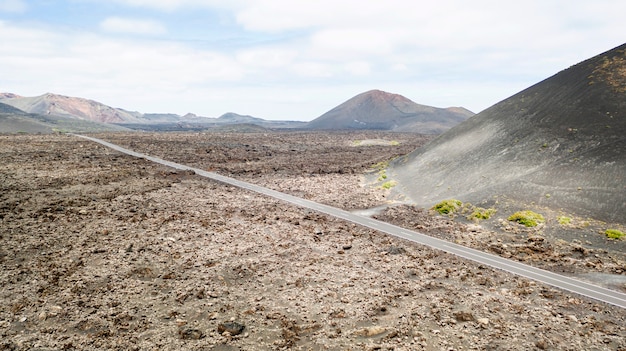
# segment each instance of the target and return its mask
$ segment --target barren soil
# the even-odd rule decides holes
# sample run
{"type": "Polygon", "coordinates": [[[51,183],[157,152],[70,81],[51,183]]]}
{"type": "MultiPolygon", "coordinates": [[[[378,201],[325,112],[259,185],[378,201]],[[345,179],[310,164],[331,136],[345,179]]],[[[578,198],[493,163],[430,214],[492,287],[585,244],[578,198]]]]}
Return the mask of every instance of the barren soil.
{"type": "MultiPolygon", "coordinates": [[[[0,136],[0,264],[0,350],[288,350],[524,350],[535,349],[582,350],[626,350],[626,311],[599,303],[317,213],[116,152],[75,137],[60,135],[32,136],[0,136]]],[[[363,209],[387,204],[393,198],[389,191],[364,184],[372,165],[421,146],[427,136],[373,133],[163,134],[110,134],[97,136],[141,152],[246,180],[346,209],[363,209]],[[388,140],[389,144],[360,142],[365,140],[388,140]]],[[[443,217],[409,206],[398,206],[377,214],[381,219],[548,268],[578,274],[586,272],[624,274],[624,258],[609,240],[602,248],[595,242],[555,240],[541,232],[499,222],[489,227],[443,217]]]]}

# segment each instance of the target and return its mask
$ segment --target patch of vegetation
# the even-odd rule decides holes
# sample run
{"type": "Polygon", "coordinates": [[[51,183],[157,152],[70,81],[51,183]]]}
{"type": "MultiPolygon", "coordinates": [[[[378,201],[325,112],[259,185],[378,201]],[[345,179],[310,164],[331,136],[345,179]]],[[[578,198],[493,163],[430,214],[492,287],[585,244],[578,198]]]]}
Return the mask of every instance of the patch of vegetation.
{"type": "Polygon", "coordinates": [[[494,208],[490,208],[486,209],[481,207],[474,207],[472,213],[466,218],[471,219],[484,220],[488,219],[492,216],[498,211],[494,208]]]}
{"type": "Polygon", "coordinates": [[[390,161],[381,161],[371,166],[371,168],[378,170],[378,181],[382,181],[386,179],[387,179],[386,168],[388,168],[389,164],[390,161]]]}
{"type": "Polygon", "coordinates": [[[609,238],[618,240],[625,236],[626,236],[626,233],[616,229],[608,229],[605,231],[605,235],[609,238]]]}
{"type": "Polygon", "coordinates": [[[388,181],[384,183],[380,186],[384,189],[389,189],[397,185],[398,184],[394,181],[388,181]]]}
{"type": "Polygon", "coordinates": [[[520,211],[516,212],[509,217],[508,220],[516,222],[524,225],[527,227],[534,227],[541,223],[545,222],[545,218],[540,214],[529,210],[520,211]]]}
{"type": "Polygon", "coordinates": [[[389,163],[389,161],[381,161],[371,166],[371,168],[375,169],[379,171],[383,171],[384,170],[388,167],[389,163]]]}
{"type": "Polygon", "coordinates": [[[397,141],[395,140],[392,140],[389,145],[392,146],[397,146],[401,144],[397,141]]]}
{"type": "Polygon", "coordinates": [[[450,214],[455,212],[461,208],[462,204],[462,202],[458,200],[454,199],[447,199],[449,200],[444,200],[438,203],[431,208],[431,209],[436,211],[441,214],[450,214]]]}
{"type": "Polygon", "coordinates": [[[572,219],[572,218],[564,216],[559,216],[557,219],[558,223],[562,225],[567,225],[571,223],[572,219]]]}

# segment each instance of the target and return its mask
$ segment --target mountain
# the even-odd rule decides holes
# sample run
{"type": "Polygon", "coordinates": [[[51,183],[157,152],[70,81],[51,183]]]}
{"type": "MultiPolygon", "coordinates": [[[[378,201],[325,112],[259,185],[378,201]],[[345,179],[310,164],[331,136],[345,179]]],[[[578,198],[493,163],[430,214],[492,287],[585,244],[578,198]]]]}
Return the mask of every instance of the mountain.
{"type": "Polygon", "coordinates": [[[258,124],[266,121],[263,119],[246,115],[241,115],[231,112],[229,112],[222,115],[218,118],[218,121],[231,124],[234,123],[243,123],[258,124]]]}
{"type": "Polygon", "coordinates": [[[542,206],[599,219],[626,222],[626,44],[575,65],[479,113],[441,135],[422,148],[392,163],[389,171],[400,184],[399,189],[418,204],[428,206],[446,198],[456,198],[463,201],[492,203],[506,199],[528,206],[542,206]]]}
{"type": "Polygon", "coordinates": [[[83,120],[77,120],[72,118],[28,113],[7,104],[0,103],[0,133],[51,133],[57,131],[62,132],[94,132],[117,131],[127,131],[128,129],[119,126],[91,121],[83,120]]]}
{"type": "Polygon", "coordinates": [[[319,130],[356,129],[402,131],[430,134],[439,134],[473,115],[471,111],[457,107],[444,109],[418,104],[398,94],[393,94],[378,90],[372,90],[356,96],[350,99],[308,123],[305,128],[319,130]]]}
{"type": "MultiPolygon", "coordinates": [[[[143,113],[111,107],[95,101],[83,98],[66,96],[49,93],[34,97],[25,97],[10,93],[0,93],[0,103],[11,106],[24,112],[41,117],[45,115],[47,120],[54,120],[63,121],[63,125],[71,124],[71,120],[80,121],[91,121],[110,125],[112,130],[147,130],[164,131],[201,130],[219,127],[223,125],[240,124],[254,124],[264,128],[277,129],[290,129],[303,127],[306,122],[292,121],[275,121],[229,112],[217,118],[204,117],[189,113],[182,116],[170,113],[143,113]]],[[[12,130],[20,127],[9,127],[8,120],[4,120],[3,126],[12,130]]],[[[81,123],[74,122],[79,128],[83,128],[81,123]]]]}
{"type": "Polygon", "coordinates": [[[71,97],[49,93],[40,96],[32,97],[23,97],[8,93],[4,93],[0,98],[0,102],[10,105],[29,113],[62,117],[106,123],[117,123],[138,121],[138,119],[136,115],[120,109],[116,109],[95,101],[82,98],[71,97]],[[9,96],[14,95],[14,97],[9,96]]]}

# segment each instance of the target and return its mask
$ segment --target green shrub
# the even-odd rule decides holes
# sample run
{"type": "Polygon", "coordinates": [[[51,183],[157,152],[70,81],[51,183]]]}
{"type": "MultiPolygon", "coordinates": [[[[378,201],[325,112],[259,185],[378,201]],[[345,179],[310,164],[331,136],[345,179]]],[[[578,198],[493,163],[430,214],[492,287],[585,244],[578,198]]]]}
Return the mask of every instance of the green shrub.
{"type": "Polygon", "coordinates": [[[473,219],[484,220],[488,219],[498,211],[493,208],[486,209],[479,207],[475,207],[473,211],[468,217],[469,219],[473,219]]]}
{"type": "Polygon", "coordinates": [[[527,227],[534,227],[541,223],[545,222],[544,218],[541,214],[528,210],[523,211],[519,211],[511,215],[508,219],[510,221],[514,221],[524,225],[527,227]]]}
{"type": "Polygon", "coordinates": [[[441,214],[448,214],[452,213],[456,211],[462,206],[462,202],[458,200],[454,199],[447,199],[449,200],[444,200],[435,205],[431,208],[441,214]]]}
{"type": "Polygon", "coordinates": [[[626,234],[616,229],[607,229],[605,232],[605,234],[608,238],[613,239],[620,239],[626,235],[626,234]]]}
{"type": "Polygon", "coordinates": [[[380,186],[384,189],[389,189],[397,185],[398,184],[394,181],[388,181],[384,183],[380,186]]]}
{"type": "Polygon", "coordinates": [[[557,218],[559,224],[563,225],[567,225],[570,224],[572,219],[569,217],[563,216],[561,216],[557,218]]]}
{"type": "Polygon", "coordinates": [[[371,168],[375,169],[379,171],[384,171],[389,165],[389,161],[381,161],[371,166],[371,168]]]}

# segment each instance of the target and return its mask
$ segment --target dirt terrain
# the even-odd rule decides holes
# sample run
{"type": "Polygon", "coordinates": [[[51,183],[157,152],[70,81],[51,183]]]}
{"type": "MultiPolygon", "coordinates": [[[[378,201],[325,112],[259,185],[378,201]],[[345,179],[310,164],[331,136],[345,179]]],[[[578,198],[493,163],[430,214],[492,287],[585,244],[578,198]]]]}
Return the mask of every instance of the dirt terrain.
{"type": "MultiPolygon", "coordinates": [[[[626,350],[626,311],[577,296],[298,207],[118,153],[88,141],[65,135],[0,136],[0,298],[0,350],[523,350],[626,350]]],[[[359,133],[265,133],[109,134],[96,136],[141,152],[249,181],[345,209],[358,210],[384,205],[396,199],[391,191],[367,184],[376,164],[415,149],[430,138],[415,134],[359,133]]],[[[568,274],[626,274],[621,242],[601,239],[594,224],[572,229],[599,237],[590,241],[554,239],[541,229],[531,231],[514,224],[499,222],[478,224],[435,215],[426,210],[404,205],[389,208],[375,215],[384,220],[568,274]]]]}

